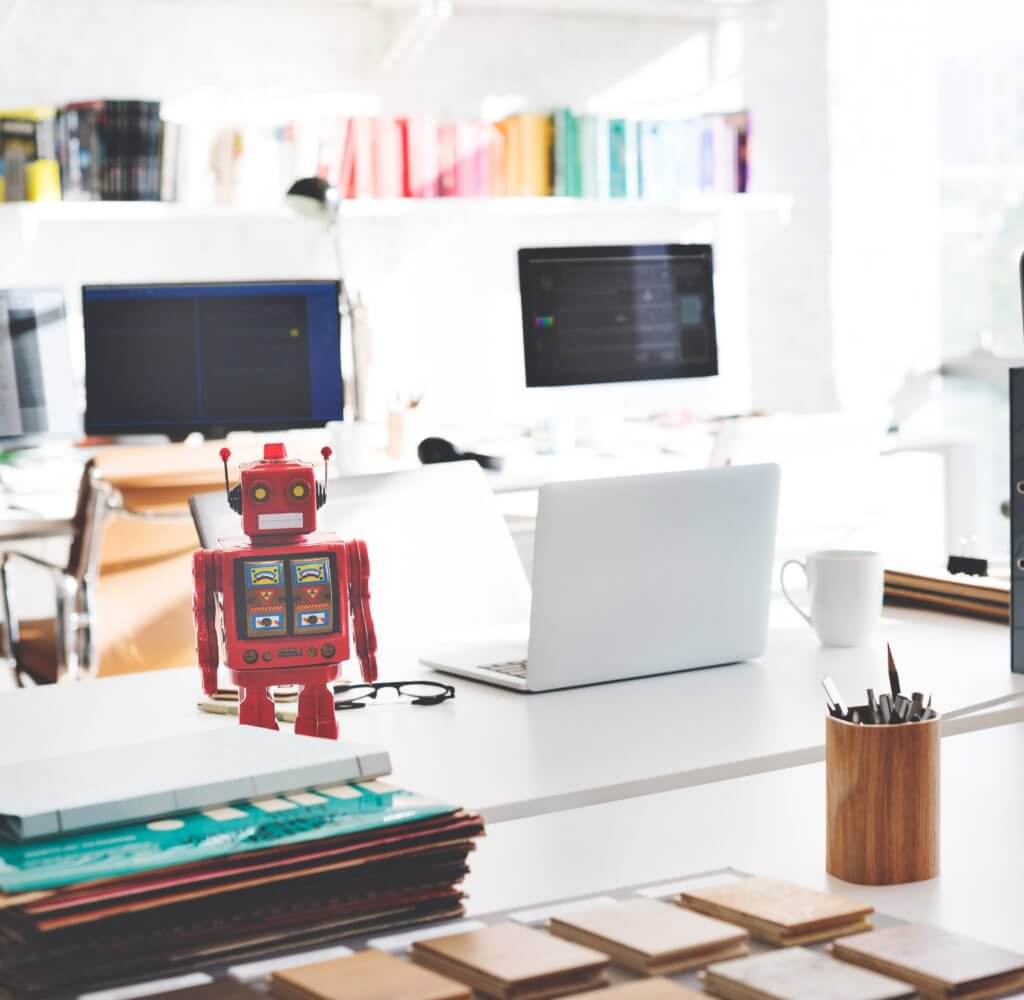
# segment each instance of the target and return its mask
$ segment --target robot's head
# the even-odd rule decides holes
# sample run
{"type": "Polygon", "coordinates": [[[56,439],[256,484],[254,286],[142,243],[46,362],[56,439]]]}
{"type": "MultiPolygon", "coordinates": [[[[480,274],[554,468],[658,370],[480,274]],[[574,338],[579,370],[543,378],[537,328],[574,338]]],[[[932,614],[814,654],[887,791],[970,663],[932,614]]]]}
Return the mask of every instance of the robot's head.
{"type": "MultiPolygon", "coordinates": [[[[302,535],[316,531],[316,512],[326,501],[326,488],[317,482],[311,463],[287,458],[284,443],[269,443],[264,446],[263,460],[240,465],[240,484],[228,490],[228,502],[235,512],[241,514],[243,531],[252,539],[302,535]]],[[[225,466],[225,482],[227,487],[227,459],[230,455],[229,449],[221,449],[221,456],[225,466]]],[[[322,453],[326,463],[331,453],[330,448],[323,448],[322,453]]]]}

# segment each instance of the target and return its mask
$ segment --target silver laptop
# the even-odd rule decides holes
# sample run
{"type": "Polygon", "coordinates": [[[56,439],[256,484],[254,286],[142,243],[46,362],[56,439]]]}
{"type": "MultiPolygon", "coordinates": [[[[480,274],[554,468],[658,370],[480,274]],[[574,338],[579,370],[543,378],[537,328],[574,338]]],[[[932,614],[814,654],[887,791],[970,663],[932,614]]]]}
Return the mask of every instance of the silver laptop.
{"type": "Polygon", "coordinates": [[[420,662],[434,669],[520,691],[535,692],[707,667],[761,656],[766,646],[780,476],[778,466],[768,464],[544,485],[540,490],[535,543],[532,603],[528,633],[489,635],[441,644],[425,652],[420,662]]]}

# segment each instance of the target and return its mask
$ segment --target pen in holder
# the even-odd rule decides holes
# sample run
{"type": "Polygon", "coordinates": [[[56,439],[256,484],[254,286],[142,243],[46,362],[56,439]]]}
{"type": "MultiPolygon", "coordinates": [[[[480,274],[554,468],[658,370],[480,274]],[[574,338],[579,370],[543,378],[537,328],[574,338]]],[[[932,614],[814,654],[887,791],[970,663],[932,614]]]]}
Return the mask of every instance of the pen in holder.
{"type": "Polygon", "coordinates": [[[826,719],[827,840],[827,873],[851,883],[871,885],[897,884],[933,878],[939,873],[940,807],[940,717],[892,725],[859,725],[829,715],[826,719]]]}

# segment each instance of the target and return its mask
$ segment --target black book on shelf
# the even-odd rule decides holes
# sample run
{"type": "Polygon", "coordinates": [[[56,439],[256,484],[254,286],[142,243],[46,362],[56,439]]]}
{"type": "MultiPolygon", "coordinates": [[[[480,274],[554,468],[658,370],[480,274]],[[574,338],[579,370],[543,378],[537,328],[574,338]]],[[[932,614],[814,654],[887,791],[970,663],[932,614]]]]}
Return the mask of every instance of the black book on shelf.
{"type": "Polygon", "coordinates": [[[69,200],[99,200],[102,196],[102,184],[105,134],[103,124],[105,113],[104,101],[84,101],[65,105],[58,114],[58,154],[60,163],[63,197],[69,200]]]}
{"type": "Polygon", "coordinates": [[[59,151],[64,191],[69,199],[129,200],[159,200],[162,188],[160,103],[152,101],[109,99],[74,103],[66,106],[60,111],[59,151]]]}

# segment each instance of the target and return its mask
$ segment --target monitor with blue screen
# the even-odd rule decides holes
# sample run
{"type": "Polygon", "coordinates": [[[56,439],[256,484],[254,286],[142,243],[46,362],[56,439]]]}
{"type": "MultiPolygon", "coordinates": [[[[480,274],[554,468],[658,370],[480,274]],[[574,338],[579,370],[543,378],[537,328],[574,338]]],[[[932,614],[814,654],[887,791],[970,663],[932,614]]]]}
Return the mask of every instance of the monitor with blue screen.
{"type": "Polygon", "coordinates": [[[86,286],[82,289],[86,364],[86,432],[93,435],[164,434],[178,440],[195,431],[214,438],[232,430],[272,430],[319,426],[342,417],[343,400],[340,349],[339,286],[335,280],[259,282],[86,286]]]}

